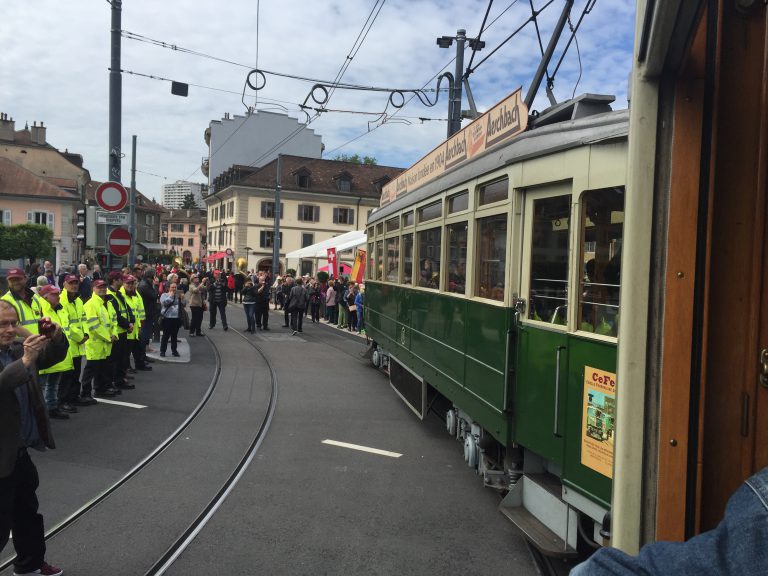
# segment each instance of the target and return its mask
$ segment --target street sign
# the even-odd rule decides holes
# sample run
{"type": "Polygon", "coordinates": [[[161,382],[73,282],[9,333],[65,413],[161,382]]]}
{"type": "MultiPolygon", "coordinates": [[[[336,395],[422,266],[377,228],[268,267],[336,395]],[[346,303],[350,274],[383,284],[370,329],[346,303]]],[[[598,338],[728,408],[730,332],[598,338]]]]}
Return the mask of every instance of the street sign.
{"type": "Polygon", "coordinates": [[[110,233],[108,239],[108,248],[111,253],[116,256],[125,256],[130,250],[132,242],[132,238],[129,232],[123,228],[114,228],[110,233]]]}
{"type": "Polygon", "coordinates": [[[98,224],[105,224],[113,226],[128,226],[129,214],[123,212],[117,213],[101,211],[97,211],[96,214],[98,224]]]}
{"type": "Polygon", "coordinates": [[[97,189],[96,194],[96,200],[99,206],[104,210],[110,212],[115,212],[123,209],[128,204],[128,194],[125,188],[119,182],[103,182],[97,189]]]}

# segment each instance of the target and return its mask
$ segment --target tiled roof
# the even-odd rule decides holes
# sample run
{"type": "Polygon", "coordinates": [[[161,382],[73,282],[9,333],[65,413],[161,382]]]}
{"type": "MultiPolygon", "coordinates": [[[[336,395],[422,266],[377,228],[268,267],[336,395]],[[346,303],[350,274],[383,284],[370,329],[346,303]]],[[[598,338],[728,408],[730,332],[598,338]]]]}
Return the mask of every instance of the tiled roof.
{"type": "Polygon", "coordinates": [[[51,177],[44,176],[43,179],[51,184],[61,188],[73,191],[76,191],[78,188],[77,182],[72,179],[59,178],[51,177]]]}
{"type": "MultiPolygon", "coordinates": [[[[137,188],[136,193],[136,199],[137,209],[148,212],[163,213],[168,212],[164,207],[145,196],[137,188]]],[[[96,203],[95,193],[98,188],[103,182],[91,180],[86,187],[86,199],[92,203],[96,203]]],[[[130,187],[126,187],[126,189],[130,194],[130,187]]]]}
{"type": "Polygon", "coordinates": [[[53,198],[78,201],[77,195],[62,189],[9,160],[0,156],[0,195],[23,197],[32,197],[53,198]]]}
{"type": "MultiPolygon", "coordinates": [[[[378,182],[386,182],[397,177],[405,169],[395,167],[360,164],[343,161],[311,158],[287,155],[282,155],[282,180],[281,185],[284,190],[299,190],[318,193],[346,194],[357,197],[380,198],[381,190],[374,185],[378,182]],[[309,172],[309,188],[298,188],[296,174],[309,172]],[[341,192],[336,182],[343,176],[352,178],[349,192],[341,192]]],[[[276,182],[277,160],[274,160],[252,174],[246,175],[240,180],[229,184],[267,188],[273,188],[276,182]]]]}

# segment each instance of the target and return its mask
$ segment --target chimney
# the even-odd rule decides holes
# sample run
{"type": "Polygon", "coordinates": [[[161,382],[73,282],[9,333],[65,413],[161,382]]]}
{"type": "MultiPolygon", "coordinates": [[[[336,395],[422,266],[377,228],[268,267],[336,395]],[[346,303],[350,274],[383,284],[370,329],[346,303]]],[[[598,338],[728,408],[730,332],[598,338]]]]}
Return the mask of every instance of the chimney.
{"type": "Polygon", "coordinates": [[[31,130],[31,140],[33,144],[45,145],[46,141],[46,129],[41,121],[38,127],[37,122],[33,122],[33,126],[31,130]]]}
{"type": "Polygon", "coordinates": [[[0,113],[0,140],[13,142],[15,138],[15,123],[13,119],[9,119],[7,113],[0,113]]]}

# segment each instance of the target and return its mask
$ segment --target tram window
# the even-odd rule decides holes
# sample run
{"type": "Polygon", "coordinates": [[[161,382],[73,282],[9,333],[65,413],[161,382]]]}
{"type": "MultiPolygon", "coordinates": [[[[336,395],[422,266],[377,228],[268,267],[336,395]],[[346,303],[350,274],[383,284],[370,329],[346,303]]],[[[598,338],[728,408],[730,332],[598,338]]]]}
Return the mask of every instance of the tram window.
{"type": "Polygon", "coordinates": [[[402,247],[403,257],[403,284],[408,285],[412,285],[413,263],[413,233],[402,235],[403,243],[402,247]]]}
{"type": "Polygon", "coordinates": [[[375,279],[379,280],[383,279],[383,247],[384,241],[380,240],[376,242],[375,279]]]}
{"type": "Polygon", "coordinates": [[[411,212],[404,213],[402,216],[402,227],[406,227],[413,226],[414,222],[414,214],[411,210],[411,212]]]}
{"type": "Polygon", "coordinates": [[[448,280],[447,291],[454,293],[464,294],[466,285],[467,232],[468,228],[467,222],[461,222],[452,224],[446,226],[446,231],[448,243],[448,280]]]}
{"type": "Polygon", "coordinates": [[[448,200],[448,213],[451,214],[457,212],[463,211],[468,209],[469,194],[466,190],[458,194],[451,196],[448,200]]]}
{"type": "Polygon", "coordinates": [[[476,276],[477,282],[475,292],[477,296],[500,301],[504,301],[505,282],[506,274],[507,218],[507,214],[499,214],[477,220],[478,237],[477,272],[476,276]]]}
{"type": "Polygon", "coordinates": [[[398,282],[399,264],[399,237],[394,237],[386,240],[387,253],[386,266],[387,271],[386,280],[390,282],[398,282]]]}
{"type": "Polygon", "coordinates": [[[583,194],[580,228],[582,243],[580,261],[583,265],[579,297],[580,304],[578,325],[579,329],[604,335],[616,336],[618,331],[618,319],[620,280],[619,276],[620,270],[624,215],[624,188],[609,188],[588,191],[583,194]]]}
{"type": "Polygon", "coordinates": [[[380,223],[376,225],[376,234],[378,235],[382,235],[383,233],[383,223],[380,223]]]}
{"type": "Polygon", "coordinates": [[[420,266],[419,269],[419,286],[439,290],[441,246],[441,228],[433,228],[418,232],[418,240],[419,244],[418,253],[420,266]]]}
{"type": "Polygon", "coordinates": [[[376,268],[375,267],[375,259],[374,244],[369,242],[368,247],[368,271],[367,275],[369,279],[376,279],[375,272],[376,268]]]}
{"type": "Polygon", "coordinates": [[[387,220],[385,223],[386,232],[388,232],[395,231],[399,229],[399,219],[398,217],[394,217],[387,220]]]}
{"type": "Polygon", "coordinates": [[[418,222],[424,222],[432,220],[438,218],[442,215],[442,207],[441,202],[436,202],[422,208],[418,210],[418,222]]]}
{"type": "Polygon", "coordinates": [[[368,238],[373,238],[375,234],[374,233],[374,228],[372,225],[367,231],[368,238]]]}
{"type": "Polygon", "coordinates": [[[479,189],[478,205],[482,206],[508,199],[508,178],[506,178],[482,185],[479,189]]]}
{"type": "Polygon", "coordinates": [[[535,200],[533,209],[532,238],[530,269],[530,305],[528,311],[528,318],[555,324],[566,324],[567,316],[567,293],[569,242],[569,226],[571,195],[566,195],[535,200]]]}

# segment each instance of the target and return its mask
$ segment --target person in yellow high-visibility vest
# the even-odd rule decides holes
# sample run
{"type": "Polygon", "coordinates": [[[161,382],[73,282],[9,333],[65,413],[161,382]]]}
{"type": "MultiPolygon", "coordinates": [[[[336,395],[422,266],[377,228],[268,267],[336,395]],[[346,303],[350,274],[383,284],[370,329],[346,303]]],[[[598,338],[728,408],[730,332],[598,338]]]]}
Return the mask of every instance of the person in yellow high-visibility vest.
{"type": "Polygon", "coordinates": [[[9,289],[1,298],[10,303],[16,311],[19,319],[19,323],[16,329],[17,336],[22,337],[26,337],[32,334],[38,334],[38,321],[41,317],[39,310],[36,305],[33,308],[33,299],[34,293],[26,285],[26,274],[22,269],[16,268],[11,268],[6,275],[9,289]]]}
{"type": "Polygon", "coordinates": [[[111,352],[112,344],[117,339],[112,330],[112,313],[106,301],[107,289],[106,283],[102,280],[94,280],[92,284],[93,295],[84,306],[89,337],[85,344],[86,352],[86,363],[81,382],[82,383],[81,396],[90,397],[92,393],[98,396],[115,396],[120,392],[111,386],[111,374],[108,370],[106,363],[111,352]]]}
{"type": "MultiPolygon", "coordinates": [[[[73,363],[69,350],[63,360],[50,367],[40,370],[38,380],[42,389],[49,417],[57,419],[69,419],[69,415],[60,409],[59,402],[59,386],[62,374],[73,369],[73,363]]],[[[40,288],[38,295],[40,308],[43,318],[50,318],[52,322],[60,326],[65,335],[69,339],[69,322],[66,310],[60,305],[60,289],[52,285],[47,285],[40,288]]]]}
{"type": "Polygon", "coordinates": [[[126,379],[129,360],[128,334],[134,331],[134,317],[126,302],[124,297],[120,290],[123,283],[123,273],[119,271],[111,271],[108,276],[108,299],[115,311],[113,332],[118,338],[113,344],[111,354],[108,360],[112,370],[112,387],[119,389],[132,389],[136,387],[126,379]]]}
{"type": "Polygon", "coordinates": [[[77,275],[70,274],[63,277],[64,293],[60,296],[61,304],[67,311],[69,323],[69,331],[67,335],[70,343],[70,354],[72,358],[74,369],[63,376],[60,386],[61,409],[66,412],[74,405],[84,406],[97,403],[90,395],[81,397],[81,388],[80,377],[82,370],[85,353],[85,344],[89,337],[87,319],[83,302],[79,294],[80,280],[77,275]]]}
{"type": "Polygon", "coordinates": [[[127,336],[129,351],[133,356],[135,369],[143,371],[149,371],[153,369],[148,365],[143,347],[140,341],[140,331],[141,325],[145,320],[145,312],[142,298],[136,290],[137,286],[137,280],[135,276],[131,275],[125,275],[123,285],[120,290],[124,297],[127,305],[134,318],[134,328],[127,336]]]}

